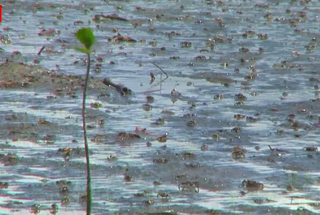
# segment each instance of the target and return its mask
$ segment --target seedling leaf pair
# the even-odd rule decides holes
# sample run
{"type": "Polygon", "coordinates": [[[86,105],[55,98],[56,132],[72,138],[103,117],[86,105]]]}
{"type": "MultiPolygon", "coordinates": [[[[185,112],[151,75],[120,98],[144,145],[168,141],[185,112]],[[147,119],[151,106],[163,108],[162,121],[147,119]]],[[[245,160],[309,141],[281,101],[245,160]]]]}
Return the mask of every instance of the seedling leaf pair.
{"type": "Polygon", "coordinates": [[[85,53],[90,54],[92,45],[93,45],[95,41],[95,37],[93,33],[92,29],[88,28],[82,28],[78,30],[76,34],[77,39],[85,46],[83,47],[76,47],[76,49],[83,53],[85,53]]]}

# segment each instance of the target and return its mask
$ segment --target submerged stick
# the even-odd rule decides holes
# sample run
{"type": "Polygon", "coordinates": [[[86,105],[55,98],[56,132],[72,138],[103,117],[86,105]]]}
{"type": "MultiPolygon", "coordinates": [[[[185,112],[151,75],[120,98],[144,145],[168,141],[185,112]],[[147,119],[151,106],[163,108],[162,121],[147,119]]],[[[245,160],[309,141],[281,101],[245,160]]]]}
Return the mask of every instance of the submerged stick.
{"type": "Polygon", "coordinates": [[[161,67],[154,63],[152,63],[152,64],[161,70],[166,76],[166,77],[163,81],[167,79],[169,76],[168,75],[161,67]]]}
{"type": "Polygon", "coordinates": [[[44,49],[45,47],[46,46],[42,46],[38,52],[37,55],[40,55],[44,49]]]}
{"type": "MultiPolygon", "coordinates": [[[[146,94],[147,94],[160,91],[161,94],[162,84],[165,80],[169,78],[168,74],[164,71],[161,67],[154,63],[151,63],[155,66],[162,72],[160,75],[160,81],[152,87],[159,85],[160,85],[160,90],[149,90],[141,93],[146,94]],[[162,80],[162,73],[166,75],[166,78],[162,80]]],[[[154,75],[152,74],[154,73],[150,73],[152,79],[152,77],[155,79],[154,75]]],[[[154,80],[151,82],[149,83],[152,84],[154,80]]]]}
{"type": "Polygon", "coordinates": [[[168,74],[164,71],[161,67],[154,63],[151,63],[158,68],[162,72],[160,75],[160,79],[159,83],[158,83],[154,86],[156,86],[160,84],[160,92],[161,94],[162,84],[165,80],[169,78],[168,74]],[[165,74],[166,76],[166,78],[164,79],[162,79],[162,73],[165,74]]]}

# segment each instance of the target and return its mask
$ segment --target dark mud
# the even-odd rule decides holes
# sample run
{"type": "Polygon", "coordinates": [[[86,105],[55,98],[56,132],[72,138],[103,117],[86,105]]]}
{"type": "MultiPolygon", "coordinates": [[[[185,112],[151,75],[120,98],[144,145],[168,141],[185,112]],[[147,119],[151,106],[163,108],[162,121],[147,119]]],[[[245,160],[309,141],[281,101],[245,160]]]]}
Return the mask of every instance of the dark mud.
{"type": "Polygon", "coordinates": [[[54,213],[61,214],[84,214],[85,166],[81,127],[81,97],[86,57],[74,51],[76,30],[85,25],[93,28],[98,40],[92,59],[92,69],[88,101],[88,125],[93,181],[93,213],[98,214],[305,214],[319,214],[320,163],[319,144],[320,127],[319,70],[319,2],[315,1],[188,1],[86,1],[26,2],[8,1],[4,3],[4,21],[1,25],[0,108],[1,163],[0,186],[0,214],[54,213]],[[130,93],[124,93],[124,87],[131,89],[130,93]],[[112,82],[104,81],[108,77],[112,82]]]}

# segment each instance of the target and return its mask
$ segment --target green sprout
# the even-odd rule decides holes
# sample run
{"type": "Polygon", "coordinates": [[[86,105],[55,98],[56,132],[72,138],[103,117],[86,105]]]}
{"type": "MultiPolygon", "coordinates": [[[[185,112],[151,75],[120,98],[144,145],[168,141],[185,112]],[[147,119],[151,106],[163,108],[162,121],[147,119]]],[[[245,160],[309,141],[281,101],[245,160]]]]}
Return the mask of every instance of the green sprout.
{"type": "Polygon", "coordinates": [[[95,37],[91,28],[82,28],[77,31],[76,36],[78,40],[82,43],[84,47],[76,47],[76,49],[83,53],[87,54],[87,70],[85,80],[85,84],[83,92],[82,109],[82,114],[84,141],[86,159],[87,175],[87,215],[91,214],[92,195],[91,188],[91,177],[90,164],[89,149],[86,130],[86,98],[89,79],[90,67],[90,58],[91,48],[95,41],[95,37]]]}

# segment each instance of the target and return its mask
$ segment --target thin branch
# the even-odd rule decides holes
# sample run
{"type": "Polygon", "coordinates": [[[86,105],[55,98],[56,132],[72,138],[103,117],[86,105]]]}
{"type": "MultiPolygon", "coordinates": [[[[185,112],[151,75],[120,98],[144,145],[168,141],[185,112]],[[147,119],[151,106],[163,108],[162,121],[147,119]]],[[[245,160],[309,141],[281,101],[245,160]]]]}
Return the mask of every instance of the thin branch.
{"type": "Polygon", "coordinates": [[[169,77],[167,73],[160,67],[156,64],[154,63],[152,63],[152,64],[161,70],[166,76],[166,77],[163,81],[167,79],[169,77]]]}
{"type": "Polygon", "coordinates": [[[158,82],[155,86],[159,85],[160,83],[160,92],[161,94],[162,84],[165,80],[169,78],[168,74],[164,71],[161,67],[154,63],[151,63],[158,68],[159,68],[162,73],[160,75],[160,79],[159,84],[158,82]],[[164,79],[162,79],[162,74],[163,72],[166,76],[166,78],[164,79]]]}
{"type": "Polygon", "coordinates": [[[42,46],[38,52],[37,55],[40,55],[44,49],[45,47],[46,46],[42,46]]]}
{"type": "Polygon", "coordinates": [[[160,81],[152,87],[159,85],[160,85],[160,90],[153,90],[151,91],[149,90],[141,93],[147,94],[160,91],[161,94],[161,92],[162,84],[165,80],[169,78],[168,74],[164,71],[161,67],[154,63],[151,63],[158,68],[162,73],[160,75],[160,81]],[[163,72],[166,76],[166,78],[162,80],[162,74],[163,72]]]}

